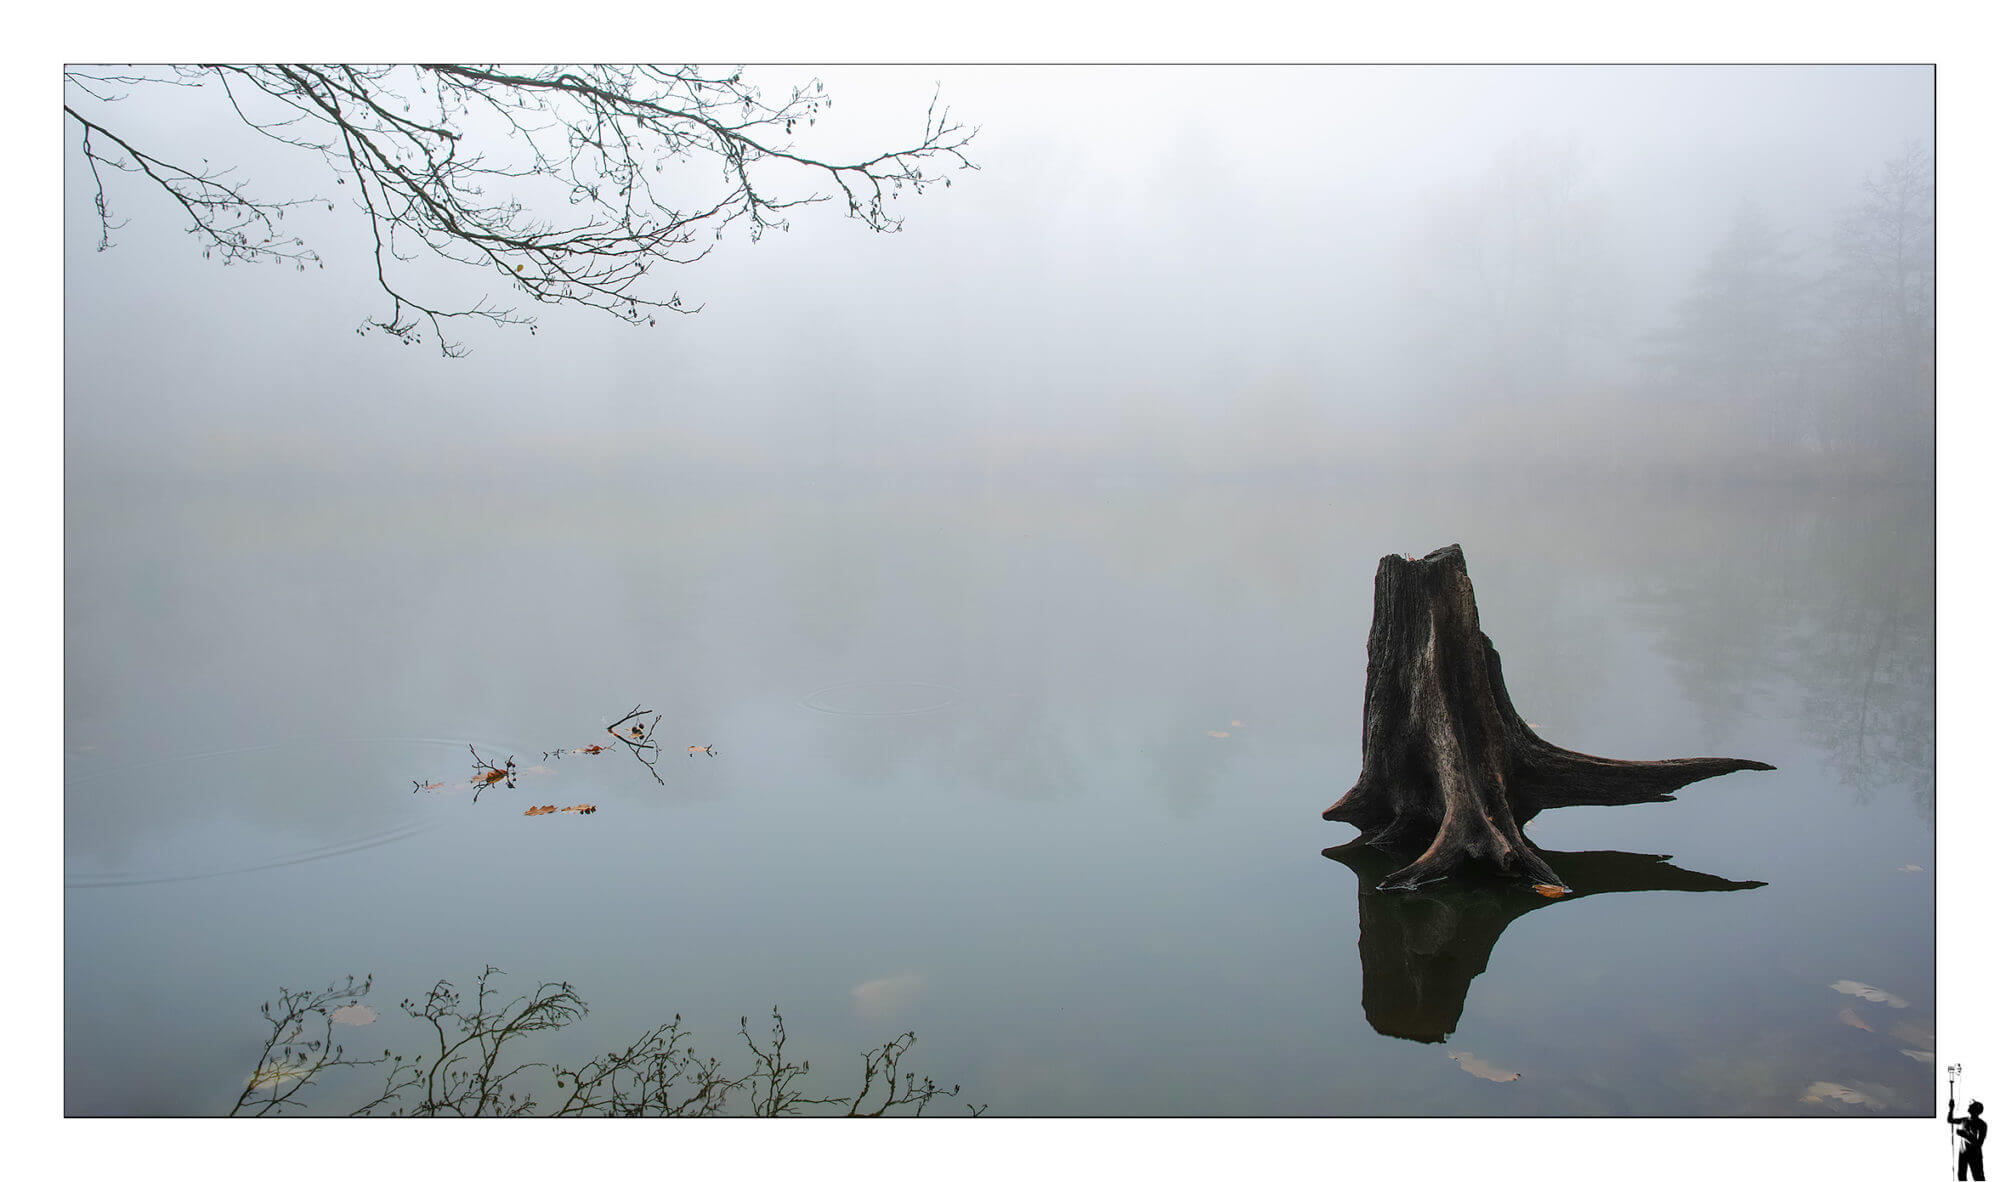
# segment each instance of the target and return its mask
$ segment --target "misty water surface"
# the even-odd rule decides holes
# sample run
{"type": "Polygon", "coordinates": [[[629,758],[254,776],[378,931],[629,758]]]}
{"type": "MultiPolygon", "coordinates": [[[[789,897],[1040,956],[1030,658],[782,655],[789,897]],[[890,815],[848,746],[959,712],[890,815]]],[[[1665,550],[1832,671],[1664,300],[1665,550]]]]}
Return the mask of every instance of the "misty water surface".
{"type": "MultiPolygon", "coordinates": [[[[550,307],[533,334],[468,323],[461,362],[353,330],[383,309],[367,223],[325,160],[255,135],[212,87],[146,86],[107,102],[67,84],[64,99],[168,159],[213,160],[289,213],[325,268],[223,267],[203,258],[174,200],[114,168],[104,198],[66,122],[64,266],[64,1097],[68,1113],[223,1113],[257,1064],[261,1000],[373,972],[381,1046],[408,1049],[419,1034],[394,1003],[496,964],[518,992],[566,979],[592,1012],[530,1053],[574,1064],[680,1012],[703,1053],[729,1055],[738,1017],[782,1007],[795,1051],[836,1092],[861,1051],[914,1028],[914,1066],[997,1114],[1909,1114],[1930,1112],[1934,1087],[1934,70],[1894,67],[837,68],[818,72],[839,103],[797,134],[801,149],[862,156],[905,143],[934,95],[979,132],[951,188],[902,196],[903,232],[876,236],[824,205],[662,278],[703,313],[644,328],[550,307]],[[1688,786],[1674,804],[1546,812],[1527,835],[1577,868],[1578,897],[1532,907],[1449,893],[1383,902],[1322,811],[1354,781],[1375,561],[1460,542],[1516,707],[1555,744],[1615,758],[1733,755],[1777,766],[1688,786]],[[661,712],[659,780],[627,754],[574,755],[635,704],[661,712]],[[472,748],[519,779],[471,800],[472,748]]],[[[489,276],[418,261],[397,279],[443,301],[474,300],[489,276]]],[[[766,66],[749,76],[778,96],[816,71],[766,66]]],[[[309,1111],[347,1111],[330,1084],[309,1111]]]]}
{"type": "Polygon", "coordinates": [[[495,963],[519,986],[566,978],[593,1009],[540,1053],[580,1060],[678,1012],[720,1054],[741,1016],[781,1005],[799,1051],[834,1078],[862,1048],[915,1028],[919,1066],[999,1114],[1596,1114],[1929,1112],[1933,980],[1931,499],[1921,488],[1769,491],[1151,483],[896,486],[852,476],[774,488],[600,470],[475,484],[412,477],[339,487],[243,482],[169,494],[137,484],[72,497],[68,534],[65,1108],[72,1113],[224,1112],[257,1060],[257,1005],[277,990],[373,972],[384,1046],[416,1039],[394,1001],[495,963]],[[1364,1015],[1355,873],[1320,853],[1354,834],[1317,818],[1357,771],[1362,673],[1375,559],[1460,541],[1518,708],[1556,743],[1627,758],[1728,753],[1778,765],[1690,786],[1675,804],[1544,813],[1528,834],[1548,849],[1663,854],[1691,872],[1767,886],[1719,893],[1622,893],[1565,900],[1509,922],[1441,1044],[1381,1034],[1364,1015]],[[543,760],[543,751],[588,745],[635,702],[661,710],[662,784],[623,754],[543,760]],[[411,784],[469,777],[468,745],[523,765],[517,789],[419,792],[411,784]],[[1803,1099],[1819,1081],[1847,1086],[1880,1109],[1803,1099]],[[1851,979],[1908,1002],[1896,1010],[1833,989],[1851,979]],[[528,805],[586,803],[596,814],[523,817],[528,805]]]}

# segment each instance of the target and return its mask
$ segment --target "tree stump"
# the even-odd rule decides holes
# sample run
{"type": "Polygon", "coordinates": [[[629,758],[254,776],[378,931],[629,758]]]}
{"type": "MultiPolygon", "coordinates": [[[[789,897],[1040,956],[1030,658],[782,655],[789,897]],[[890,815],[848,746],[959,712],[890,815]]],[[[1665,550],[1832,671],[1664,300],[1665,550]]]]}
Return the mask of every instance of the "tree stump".
{"type": "Polygon", "coordinates": [[[1353,788],[1321,815],[1357,826],[1367,845],[1422,853],[1380,881],[1378,890],[1410,889],[1479,867],[1504,877],[1524,880],[1539,893],[1554,898],[1570,889],[1522,835],[1520,826],[1544,809],[1583,804],[1616,805],[1662,801],[1688,783],[1738,770],[1774,770],[1770,764],[1735,758],[1688,758],[1653,761],[1613,760],[1570,751],[1544,741],[1520,718],[1507,695],[1497,651],[1480,629],[1472,586],[1460,547],[1454,543],[1416,560],[1389,554],[1377,566],[1366,678],[1361,772],[1353,788]]]}

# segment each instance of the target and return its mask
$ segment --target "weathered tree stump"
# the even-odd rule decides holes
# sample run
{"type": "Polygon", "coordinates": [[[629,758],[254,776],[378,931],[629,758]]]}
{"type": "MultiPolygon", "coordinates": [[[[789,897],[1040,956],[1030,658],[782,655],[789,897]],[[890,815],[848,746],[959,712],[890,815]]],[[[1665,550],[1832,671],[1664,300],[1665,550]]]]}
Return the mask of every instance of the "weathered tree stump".
{"type": "Polygon", "coordinates": [[[1689,758],[1653,761],[1612,760],[1566,750],[1542,740],[1520,717],[1509,700],[1495,647],[1480,630],[1473,589],[1459,545],[1452,544],[1416,560],[1391,554],[1377,564],[1364,701],[1362,768],[1355,786],[1323,813],[1323,818],[1354,824],[1368,845],[1422,853],[1380,881],[1379,890],[1413,888],[1476,867],[1524,881],[1544,895],[1565,894],[1569,888],[1523,836],[1520,826],[1544,809],[1583,804],[1614,805],[1662,801],[1688,783],[1738,770],[1774,770],[1770,764],[1736,758],[1689,758]]]}

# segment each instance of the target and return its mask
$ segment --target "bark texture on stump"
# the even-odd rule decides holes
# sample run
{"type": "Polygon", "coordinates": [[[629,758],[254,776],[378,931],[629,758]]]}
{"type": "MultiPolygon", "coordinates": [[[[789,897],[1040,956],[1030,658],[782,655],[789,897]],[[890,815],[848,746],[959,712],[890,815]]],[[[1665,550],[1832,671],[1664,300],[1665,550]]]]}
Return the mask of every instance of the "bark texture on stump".
{"type": "Polygon", "coordinates": [[[1542,740],[1511,705],[1495,648],[1480,630],[1474,594],[1460,547],[1452,543],[1417,560],[1389,554],[1377,566],[1364,698],[1362,769],[1354,786],[1322,816],[1354,825],[1371,846],[1421,851],[1412,861],[1382,879],[1380,889],[1412,888],[1450,876],[1475,864],[1550,892],[1568,891],[1561,878],[1524,838],[1519,827],[1543,809],[1585,804],[1614,805],[1662,801],[1688,783],[1738,770],[1773,770],[1769,764],[1736,758],[1691,758],[1650,761],[1615,760],[1569,751],[1542,740]]]}

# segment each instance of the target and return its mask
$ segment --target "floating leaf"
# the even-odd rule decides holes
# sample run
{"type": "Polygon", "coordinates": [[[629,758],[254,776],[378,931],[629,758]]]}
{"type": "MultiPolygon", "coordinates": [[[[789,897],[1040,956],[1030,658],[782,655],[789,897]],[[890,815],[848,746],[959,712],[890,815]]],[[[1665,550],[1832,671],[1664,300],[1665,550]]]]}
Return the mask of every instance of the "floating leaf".
{"type": "Polygon", "coordinates": [[[849,991],[855,1006],[864,1016],[878,1020],[889,1018],[916,1002],[926,992],[927,980],[924,974],[905,973],[879,978],[856,985],[849,991]]]}
{"type": "Polygon", "coordinates": [[[1898,1022],[1891,1029],[1891,1033],[1900,1040],[1927,1051],[1936,1049],[1934,1032],[1927,1027],[1915,1023],[1905,1022],[1898,1022]]]}
{"type": "Polygon", "coordinates": [[[551,814],[557,811],[556,806],[549,805],[531,807],[525,811],[524,816],[536,816],[540,815],[551,814]]]}
{"type": "Polygon", "coordinates": [[[418,790],[434,790],[444,786],[443,781],[422,783],[418,785],[418,790]]]}
{"type": "Polygon", "coordinates": [[[1464,1071],[1486,1080],[1503,1083],[1517,1081],[1522,1077],[1518,1071],[1510,1073],[1490,1063],[1465,1052],[1452,1052],[1448,1054],[1464,1071]]]}
{"type": "Polygon", "coordinates": [[[585,814],[596,812],[596,806],[593,804],[565,806],[561,811],[566,812],[575,812],[585,814]]]}
{"type": "Polygon", "coordinates": [[[706,746],[701,746],[691,745],[686,749],[690,757],[698,753],[706,753],[711,759],[714,755],[713,744],[706,746]]]}
{"type": "Polygon", "coordinates": [[[1539,895],[1549,898],[1560,898],[1569,893],[1568,889],[1560,885],[1543,883],[1534,883],[1531,888],[1539,895]]]}
{"type": "Polygon", "coordinates": [[[1873,1028],[1850,1007],[1840,1011],[1837,1017],[1840,1022],[1864,1031],[1873,1032],[1873,1028]]]}
{"type": "Polygon", "coordinates": [[[1224,731],[1211,730],[1206,733],[1211,737],[1219,739],[1225,739],[1230,737],[1230,732],[1224,731]]]}
{"type": "Polygon", "coordinates": [[[248,1082],[251,1089],[275,1088],[289,1081],[308,1078],[312,1072],[305,1068],[280,1062],[266,1065],[251,1076],[248,1082]]]}
{"type": "Polygon", "coordinates": [[[496,769],[485,773],[482,777],[478,777],[478,781],[489,784],[494,783],[505,778],[507,774],[505,770],[496,769]]]}
{"type": "Polygon", "coordinates": [[[1874,1003],[1885,1004],[1895,1009],[1907,1008],[1909,1003],[1897,996],[1872,986],[1849,980],[1842,980],[1835,983],[1830,987],[1839,992],[1857,997],[1874,1003]]]}
{"type": "Polygon", "coordinates": [[[591,755],[597,755],[602,753],[605,749],[604,745],[594,744],[585,748],[575,749],[575,753],[591,755]]]}
{"type": "Polygon", "coordinates": [[[1802,1102],[1823,1104],[1830,1101],[1863,1106],[1872,1110],[1880,1110],[1886,1107],[1884,1100],[1875,1095],[1849,1087],[1825,1081],[1815,1081],[1801,1097],[1802,1102]]]}
{"type": "Polygon", "coordinates": [[[1232,719],[1229,725],[1234,728],[1242,728],[1245,724],[1239,720],[1232,719]]]}
{"type": "Polygon", "coordinates": [[[372,1023],[378,1016],[376,1011],[363,1003],[355,1002],[338,1008],[330,1012],[328,1016],[332,1022],[359,1026],[372,1023]]]}

